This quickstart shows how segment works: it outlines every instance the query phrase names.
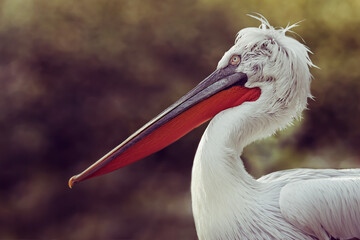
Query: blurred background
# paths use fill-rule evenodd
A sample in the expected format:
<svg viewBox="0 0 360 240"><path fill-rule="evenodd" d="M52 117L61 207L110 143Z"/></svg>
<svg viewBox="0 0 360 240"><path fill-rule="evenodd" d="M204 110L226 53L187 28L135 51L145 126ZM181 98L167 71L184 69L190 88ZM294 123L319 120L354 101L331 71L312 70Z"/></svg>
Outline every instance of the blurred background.
<svg viewBox="0 0 360 240"><path fill-rule="evenodd" d="M0 239L197 239L191 211L190 192L191 168L197 145L206 126L202 126L167 148L141 161L107 175L81 183L71 190L67 186L68 178L78 173L106 153L213 71L224 52L232 46L237 32L244 27L259 26L259 22L245 15L256 12L263 14L273 26L282 26L304 20L295 30L313 51L312 60L321 69L311 69L313 76L312 90L315 100L309 102L309 110L304 112L302 121L268 139L253 144L246 148L243 156L248 171L256 177L278 170L299 167L324 168L343 168L360 167L360 80L360 0L289 1L281 0L267 1L179 0L169 1L113 0L51 0L0 0L0 235ZM299 36L292 34L295 39L301 40Z"/></svg>

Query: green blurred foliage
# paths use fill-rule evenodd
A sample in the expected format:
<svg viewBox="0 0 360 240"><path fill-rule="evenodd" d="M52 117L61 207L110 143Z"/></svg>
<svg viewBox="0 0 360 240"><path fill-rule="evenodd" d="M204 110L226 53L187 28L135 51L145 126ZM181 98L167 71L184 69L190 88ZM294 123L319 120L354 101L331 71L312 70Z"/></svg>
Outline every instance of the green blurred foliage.
<svg viewBox="0 0 360 240"><path fill-rule="evenodd" d="M295 30L305 41L314 54L310 57L320 69L312 69L313 77L312 90L315 100L309 102L309 110L304 113L304 118L286 130L246 148L243 156L248 170L256 177L276 170L299 167L328 168L359 167L360 119L359 97L360 93L360 31L360 2L356 0L237 1L203 0L194 1L84 0L71 1L61 0L0 0L0 147L1 153L0 196L0 239L195 239L196 235L192 218L189 189L192 159L204 127L197 129L178 142L154 155L116 172L81 184L73 190L67 189L67 179L93 162L178 98L214 70L223 53L232 45L236 34L241 28L260 25L257 21L245 15L257 12L262 14L275 26L282 26L304 20ZM295 39L302 40L299 36L292 34Z"/></svg>

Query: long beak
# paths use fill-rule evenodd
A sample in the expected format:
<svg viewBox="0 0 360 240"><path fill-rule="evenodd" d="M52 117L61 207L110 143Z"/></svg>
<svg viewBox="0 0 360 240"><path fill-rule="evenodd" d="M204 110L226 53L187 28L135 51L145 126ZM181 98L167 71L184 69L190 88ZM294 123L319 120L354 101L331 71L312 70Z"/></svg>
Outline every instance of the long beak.
<svg viewBox="0 0 360 240"><path fill-rule="evenodd" d="M246 74L234 71L237 68L231 65L225 68L217 70L199 84L193 89L168 108L146 124L123 142L81 173L72 177L69 181L70 188L77 182L97 176L105 174L125 166L152 154L164 148L177 140L192 130L213 117L220 112L228 108L234 107L239 105L246 101L254 101L258 99L261 92L259 88L253 88L251 89L243 87L247 80Z"/></svg>

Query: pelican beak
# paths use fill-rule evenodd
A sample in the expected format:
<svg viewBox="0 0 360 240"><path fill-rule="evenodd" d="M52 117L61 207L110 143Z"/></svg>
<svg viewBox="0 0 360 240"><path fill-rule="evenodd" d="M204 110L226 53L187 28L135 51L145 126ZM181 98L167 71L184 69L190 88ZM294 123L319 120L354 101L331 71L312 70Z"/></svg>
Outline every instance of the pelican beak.
<svg viewBox="0 0 360 240"><path fill-rule="evenodd" d="M132 163L160 150L176 141L192 130L213 117L220 112L226 109L237 106L247 101L254 101L258 99L261 92L259 88L253 88L251 89L243 87L247 80L246 74L235 71L236 67L231 65L222 69L218 69L189 92L169 107L108 153L81 173L72 177L69 181L70 188L77 182L108 173Z"/></svg>

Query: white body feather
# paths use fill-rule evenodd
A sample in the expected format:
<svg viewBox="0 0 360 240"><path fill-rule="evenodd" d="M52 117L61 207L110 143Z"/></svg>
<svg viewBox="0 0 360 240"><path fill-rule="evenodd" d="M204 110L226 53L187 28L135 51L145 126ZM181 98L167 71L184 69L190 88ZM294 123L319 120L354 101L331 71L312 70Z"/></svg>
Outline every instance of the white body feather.
<svg viewBox="0 0 360 240"><path fill-rule="evenodd" d="M359 178L360 170L321 170L299 169L272 173L257 180L247 173L239 156L246 145L258 139L269 136L277 130L285 127L301 114L307 103L307 98L311 97L310 90L311 75L308 68L313 66L308 56L309 51L304 45L284 35L293 26L277 30L270 26L265 19L258 19L262 21L261 28L247 28L240 31L234 45L219 62L218 68L226 67L232 55L240 55L242 59L237 71L246 73L248 77L247 87L261 87L261 97L254 102L246 102L239 106L221 112L212 119L201 140L194 161L191 188L194 218L198 235L200 240L271 239L330 239L330 235L340 239L360 237L360 182Z"/></svg>

